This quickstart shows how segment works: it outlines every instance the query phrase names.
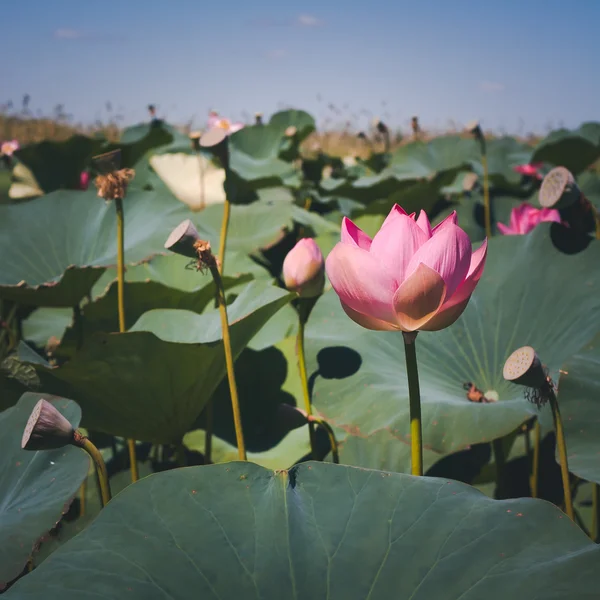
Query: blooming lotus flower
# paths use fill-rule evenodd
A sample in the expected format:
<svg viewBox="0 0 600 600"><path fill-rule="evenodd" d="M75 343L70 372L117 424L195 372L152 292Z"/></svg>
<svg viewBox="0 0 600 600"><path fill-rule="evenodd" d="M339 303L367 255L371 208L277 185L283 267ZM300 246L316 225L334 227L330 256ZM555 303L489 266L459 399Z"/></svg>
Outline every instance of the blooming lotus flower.
<svg viewBox="0 0 600 600"><path fill-rule="evenodd" d="M324 260L320 248L312 238L304 238L299 240L292 250L287 254L283 264L283 276L287 289L297 292L301 297L306 298L319 296L323 292L324 284Z"/></svg>
<svg viewBox="0 0 600 600"><path fill-rule="evenodd" d="M244 127L244 124L237 122L238 123L233 122L228 119L220 117L216 111L212 111L209 113L209 117L207 121L208 128L211 129L216 127L224 129L228 134L234 133L240 130Z"/></svg>
<svg viewBox="0 0 600 600"><path fill-rule="evenodd" d="M498 222L498 229L504 235L523 235L528 233L536 227L540 222L555 222L560 223L561 219L559 211L555 209L547 209L549 208L538 209L525 202L517 207L513 208L511 212L510 225L508 226Z"/></svg>
<svg viewBox="0 0 600 600"><path fill-rule="evenodd" d="M15 139L13 140L3 142L0 146L0 155L7 156L11 156L15 151L19 150L20 146L18 140Z"/></svg>
<svg viewBox="0 0 600 600"><path fill-rule="evenodd" d="M512 168L516 172L526 176L533 177L540 180L543 179L543 175L540 173L540 169L543 167L543 163L539 162L538 163L534 163L519 165Z"/></svg>
<svg viewBox="0 0 600 600"><path fill-rule="evenodd" d="M374 330L399 330L404 332L440 330L454 323L463 312L483 272L487 253L487 239L474 252L468 236L458 225L455 211L433 229L424 210L416 220L414 213L409 215L399 206L395 204L373 240L349 219L343 218L340 242L333 248L326 260L326 272L344 310L350 318L363 327Z"/></svg>

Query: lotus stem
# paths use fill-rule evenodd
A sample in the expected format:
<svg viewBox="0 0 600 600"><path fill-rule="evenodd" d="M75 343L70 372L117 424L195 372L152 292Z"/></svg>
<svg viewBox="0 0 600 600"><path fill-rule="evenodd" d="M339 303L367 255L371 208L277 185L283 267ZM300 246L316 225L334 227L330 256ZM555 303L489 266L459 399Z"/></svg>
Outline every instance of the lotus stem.
<svg viewBox="0 0 600 600"><path fill-rule="evenodd" d="M420 391L417 361L415 344L416 340L417 332L403 332L409 393L410 420L411 438L411 471L413 475L419 476L423 476L423 460L422 433Z"/></svg>
<svg viewBox="0 0 600 600"><path fill-rule="evenodd" d="M102 504L104 508L111 499L111 493L106 466L101 454L98 449L86 436L82 435L79 431L75 431L74 438L74 444L85 450L92 459L95 465L101 493Z"/></svg>
<svg viewBox="0 0 600 600"><path fill-rule="evenodd" d="M230 394L231 398L238 451L241 460L247 460L242 426L241 415L234 369L233 353L232 352L225 294L219 269L215 264L210 267L211 272L217 288L217 298L219 306L227 371ZM225 244L222 240L221 247L224 249Z"/></svg>
<svg viewBox="0 0 600 600"><path fill-rule="evenodd" d="M548 392L548 398L551 408L553 416L556 433L556 441L558 449L562 480L566 513L568 517L574 520L573 504L569 479L569 474L567 454L565 438L562 420L558 404L554 390L549 385Z"/></svg>
<svg viewBox="0 0 600 600"><path fill-rule="evenodd" d="M600 239L600 215L598 211L595 207L592 207L594 211L595 225L595 237L596 239Z"/></svg>
<svg viewBox="0 0 600 600"><path fill-rule="evenodd" d="M231 204L227 197L224 203L224 210L220 233L218 258L219 258L218 271L221 275L223 272L226 247L226 240L228 232L231 210ZM205 448L204 454L206 463L212 462L212 438L213 432L214 410L212 404L213 400L210 398L205 409L206 423ZM223 290L223 299L226 320L226 308L224 292ZM217 304L220 306L219 293L217 289ZM232 375L235 388L235 378L233 374L233 366L232 369ZM219 278L222 288L222 283L220 275ZM217 288L220 285L215 281ZM241 431L241 418L240 420L240 433ZM236 402L237 400L237 388L236 390ZM231 378L230 380L230 391L231 389ZM238 438L238 449L240 448ZM233 401L233 391L232 394L232 403ZM223 317L221 317L222 322L223 324ZM243 446L243 438L242 440L242 448ZM225 334L223 329L223 336Z"/></svg>
<svg viewBox="0 0 600 600"><path fill-rule="evenodd" d="M331 449L333 462L336 464L339 464L339 448L335 434L332 427L328 422L321 418L310 415L309 420L309 427L311 423L316 423L324 428L328 436Z"/></svg>
<svg viewBox="0 0 600 600"><path fill-rule="evenodd" d="M497 438L492 441L492 445L494 456L496 471L496 499L502 499L506 497L506 485L505 470L506 458L504 450L503 439L501 438Z"/></svg>
<svg viewBox="0 0 600 600"><path fill-rule="evenodd" d="M117 218L117 265L118 287L118 304L119 332L124 333L126 329L125 320L124 287L124 222L123 199L117 196L115 203ZM131 476L132 482L136 482L139 478L135 444L135 440L129 439L127 441L130 462Z"/></svg>
<svg viewBox="0 0 600 600"><path fill-rule="evenodd" d="M486 235L488 239L492 237L491 212L490 194L489 185L489 172L486 147L484 142L482 145L482 158L481 158L483 169L483 181L484 203L484 218Z"/></svg>
<svg viewBox="0 0 600 600"><path fill-rule="evenodd" d="M533 459L531 479L531 494L533 498L538 498L539 473L540 446L541 444L541 427L538 419L536 418L534 429L534 442Z"/></svg>
<svg viewBox="0 0 600 600"><path fill-rule="evenodd" d="M596 543L600 542L600 485L596 483L592 483L592 508L593 512L592 517L592 538Z"/></svg>
<svg viewBox="0 0 600 600"><path fill-rule="evenodd" d="M301 314L299 320L297 339L297 345L298 363L303 394L305 411L308 417L308 426L311 452L311 456L314 461L318 459L316 451L314 422L311 420L312 414L312 408L308 384L308 380L306 366L304 342L305 334L305 320Z"/></svg>

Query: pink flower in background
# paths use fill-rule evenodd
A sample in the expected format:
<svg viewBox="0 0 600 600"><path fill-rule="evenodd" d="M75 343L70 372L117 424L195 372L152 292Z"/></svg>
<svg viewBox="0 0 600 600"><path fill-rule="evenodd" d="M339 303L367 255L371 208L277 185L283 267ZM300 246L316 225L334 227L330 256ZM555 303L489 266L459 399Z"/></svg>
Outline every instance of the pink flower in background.
<svg viewBox="0 0 600 600"><path fill-rule="evenodd" d="M543 167L543 163L539 162L540 163L533 163L520 165L513 167L513 170L523 175L536 178L542 181L543 177L539 170Z"/></svg>
<svg viewBox="0 0 600 600"><path fill-rule="evenodd" d="M80 175L80 189L83 190L87 190L89 185L89 181L90 177L88 172L86 171L82 171Z"/></svg>
<svg viewBox="0 0 600 600"><path fill-rule="evenodd" d="M525 202L511 210L510 224L507 226L501 223L497 224L499 231L504 235L523 235L528 233L536 227L540 222L555 222L560 223L561 219L559 211L555 209L547 209L549 208L538 209Z"/></svg>
<svg viewBox="0 0 600 600"><path fill-rule="evenodd" d="M395 204L373 240L346 217L342 223L341 240L332 250L326 260L326 272L344 310L350 318L363 327L374 330L429 331L440 330L454 323L463 312L483 272L487 253L487 239L473 252L469 237L458 225L455 211L433 229L424 210L416 220L414 213L409 215L400 207Z"/></svg>
<svg viewBox="0 0 600 600"><path fill-rule="evenodd" d="M224 129L228 134L231 134L242 129L245 125L241 123L235 123L225 118L220 117L216 111L211 111L208 118L207 123L209 129L217 127Z"/></svg>
<svg viewBox="0 0 600 600"><path fill-rule="evenodd" d="M20 146L18 140L15 139L13 140L3 142L0 146L0 155L8 156L12 156L15 151L19 150Z"/></svg>
<svg viewBox="0 0 600 600"><path fill-rule="evenodd" d="M319 296L323 291L325 281L324 274L324 260L320 248L312 238L304 238L299 240L292 250L287 254L283 264L283 276L286 286L289 290L296 291L302 297L312 297Z"/></svg>

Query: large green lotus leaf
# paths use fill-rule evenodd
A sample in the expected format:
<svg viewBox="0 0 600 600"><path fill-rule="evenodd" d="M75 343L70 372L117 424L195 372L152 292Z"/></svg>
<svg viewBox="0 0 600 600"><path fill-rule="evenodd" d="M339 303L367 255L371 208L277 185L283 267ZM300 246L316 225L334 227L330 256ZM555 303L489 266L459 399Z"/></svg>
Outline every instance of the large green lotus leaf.
<svg viewBox="0 0 600 600"><path fill-rule="evenodd" d="M216 166L209 159L202 155L190 155L186 153L163 153L153 155L149 160L151 166L157 174L177 199L183 202L194 210L201 210L212 204L221 204L225 201L226 197L223 185L225 180L225 170Z"/></svg>
<svg viewBox="0 0 600 600"><path fill-rule="evenodd" d="M215 311L201 315L186 310L160 309L146 312L127 333L119 334L96 333L85 341L80 351L62 367L51 368L35 364L43 389L76 399L83 409L85 427L95 431L157 443L178 443L191 427L226 372L219 313ZM234 360L266 321L291 299L292 295L265 283L251 282L228 308Z"/></svg>
<svg viewBox="0 0 600 600"><path fill-rule="evenodd" d="M545 501L530 499L495 501L463 483L312 462L274 473L251 463L237 463L180 469L146 477L119 494L83 533L72 539L9 591L6 598L79 599L91 590L106 597L188 599L191 593L198 598L279 600L283 598L347 600L432 600L476 600L594 598L600 583L598 564L600 549L556 508Z"/></svg>
<svg viewBox="0 0 600 600"><path fill-rule="evenodd" d="M561 129L552 132L537 145L532 154L529 162L544 162L564 166L575 174L582 172L600 157L600 123L588 121L575 130Z"/></svg>
<svg viewBox="0 0 600 600"><path fill-rule="evenodd" d="M514 171L513 167L517 166L519 163L514 160L515 157L527 152L531 152L531 147L514 139L506 136L486 141L486 150L489 176L491 185L507 189L518 188L522 178L520 174ZM471 162L474 171L479 176L481 184L483 185L483 166L480 158Z"/></svg>
<svg viewBox="0 0 600 600"><path fill-rule="evenodd" d="M125 329L131 328L145 312L156 309L179 309L201 313L210 302L214 300L216 291L212 277L209 272L203 274L187 267L190 263L190 259L175 254L155 256L151 261L139 264L127 269L127 280L124 286L125 308ZM62 339L59 351L61 355L72 354L75 350L79 335L85 339L96 332L119 332L118 309L118 285L115 280L108 288L105 294L84 306L78 328L71 324ZM224 275L223 282L225 290L249 281L253 276L248 275L235 278Z"/></svg>
<svg viewBox="0 0 600 600"><path fill-rule="evenodd" d="M296 137L301 141L305 139L308 135L314 131L316 127L315 119L308 113L302 110L290 109L272 114L268 126L279 132L280 136L284 136L286 128L294 126L297 130Z"/></svg>
<svg viewBox="0 0 600 600"><path fill-rule="evenodd" d="M569 470L581 478L600 484L600 335L567 360L562 368L558 385L559 390L558 399L565 431L568 454Z"/></svg>
<svg viewBox="0 0 600 600"><path fill-rule="evenodd" d="M281 441L278 445L263 452L247 452L248 461L269 469L277 470L290 468L301 458L310 454L310 446L308 429L304 427L290 431ZM239 460L239 453L235 446L213 435L212 442L212 462L216 464ZM196 430L185 435L183 442L187 449L201 453L204 453L206 434L204 430Z"/></svg>
<svg viewBox="0 0 600 600"><path fill-rule="evenodd" d="M448 186L460 169L468 168L470 160L478 160L478 149L474 140L461 138L457 136L437 137L428 142L414 142L400 147L393 153L390 165L378 175L360 179L352 185L356 188L371 188L388 180L393 180L397 183L415 180L433 180L439 173L446 172L449 176L449 181L442 184Z"/></svg>
<svg viewBox="0 0 600 600"><path fill-rule="evenodd" d="M268 187L285 184L294 187L298 187L299 181L295 167L289 163L281 160L278 156L282 140L282 134L278 127L263 126L247 126L229 137L230 166L233 173L253 189ZM237 201L233 197L232 201Z"/></svg>
<svg viewBox="0 0 600 600"><path fill-rule="evenodd" d="M421 385L424 444L441 457L475 443L489 441L509 433L537 410L523 398L523 389L506 382L501 375L504 362L511 352L523 345L533 345L554 376L562 363L600 329L600 274L596 266L600 256L600 243L592 242L586 251L575 255L561 254L551 243L548 224L541 224L529 235L496 237L491 240L484 274L463 316L451 327L439 332L421 333L416 341ZM402 335L395 332L374 332L359 327L345 315L334 292L326 292L316 305L307 327L309 371L315 382L313 401L316 407L330 422L356 436L367 436L384 428L400 439L409 439L409 403ZM499 402L484 404L468 402L463 386L464 382L472 382L484 392L496 392Z"/></svg>
<svg viewBox="0 0 600 600"><path fill-rule="evenodd" d="M595 171L586 171L577 177L577 183L585 197L594 205L597 210L600 210L600 177Z"/></svg>
<svg viewBox="0 0 600 600"><path fill-rule="evenodd" d="M26 146L15 152L15 156L32 174L38 186L45 194L60 189L79 189L81 172L87 167L91 156L99 152L102 145L102 140L80 135L75 135L63 141L44 141ZM14 195L11 190L11 197L24 197L15 190Z"/></svg>
<svg viewBox="0 0 600 600"><path fill-rule="evenodd" d="M0 589L20 574L41 537L57 524L87 474L90 462L86 452L71 446L54 450L33 452L21 449L21 438L31 411L38 400L44 398L51 402L76 428L82 415L79 407L72 401L46 395L25 393L16 405L0 413L0 444L2 455L0 466L0 562Z"/></svg>
<svg viewBox="0 0 600 600"><path fill-rule="evenodd" d="M0 297L14 300L26 304L57 307L74 306L84 297L102 274L104 267L116 264L116 212L112 203L106 203L91 190L86 192L58 191L25 203L0 206ZM128 263L138 262L158 252L164 252L164 242L173 228L192 213L176 199L153 192L131 191L124 201L125 223L125 256Z"/></svg>

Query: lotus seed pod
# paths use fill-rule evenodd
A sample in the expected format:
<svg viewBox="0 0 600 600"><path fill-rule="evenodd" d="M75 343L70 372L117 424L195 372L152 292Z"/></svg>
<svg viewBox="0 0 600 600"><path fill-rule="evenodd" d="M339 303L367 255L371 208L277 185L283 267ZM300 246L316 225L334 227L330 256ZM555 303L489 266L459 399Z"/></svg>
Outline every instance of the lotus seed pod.
<svg viewBox="0 0 600 600"><path fill-rule="evenodd" d="M479 121L478 120L475 120L468 122L465 128L466 131L470 133L476 137L480 136L482 132Z"/></svg>
<svg viewBox="0 0 600 600"><path fill-rule="evenodd" d="M297 128L294 126L290 126L286 128L285 132L285 136L290 138L295 136L297 133Z"/></svg>
<svg viewBox="0 0 600 600"><path fill-rule="evenodd" d="M517 384L536 389L540 388L546 384L546 376L541 362L534 349L529 346L524 346L514 351L506 361L503 370L503 375L506 380Z"/></svg>
<svg viewBox="0 0 600 600"><path fill-rule="evenodd" d="M560 166L549 171L544 178L539 191L539 202L542 207L560 209L566 208L574 204L581 199L582 194L571 172L564 167Z"/></svg>
<svg viewBox="0 0 600 600"><path fill-rule="evenodd" d="M200 239L199 235L191 220L187 219L181 223L172 231L164 245L165 248L177 254L190 258L197 258L197 253L195 245Z"/></svg>
<svg viewBox="0 0 600 600"><path fill-rule="evenodd" d="M199 151L200 147L200 139L202 135L202 131L192 131L189 135L190 140L192 145L193 150Z"/></svg>
<svg viewBox="0 0 600 600"><path fill-rule="evenodd" d="M63 447L72 443L74 438L74 429L70 423L51 403L44 399L40 399L36 404L27 422L22 438L21 447L26 450L36 451L41 450L49 450Z"/></svg>
<svg viewBox="0 0 600 600"><path fill-rule="evenodd" d="M222 167L227 170L229 167L228 135L226 130L220 127L214 127L203 134L200 139L200 146L207 149L220 160Z"/></svg>
<svg viewBox="0 0 600 600"><path fill-rule="evenodd" d="M256 112L255 115L255 125L263 125L263 114L260 112Z"/></svg>

